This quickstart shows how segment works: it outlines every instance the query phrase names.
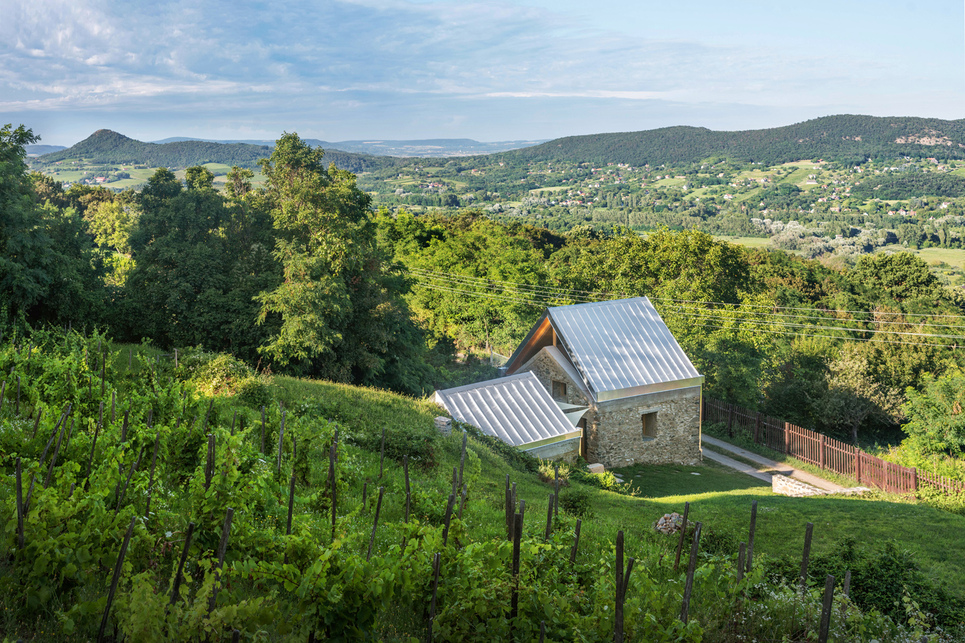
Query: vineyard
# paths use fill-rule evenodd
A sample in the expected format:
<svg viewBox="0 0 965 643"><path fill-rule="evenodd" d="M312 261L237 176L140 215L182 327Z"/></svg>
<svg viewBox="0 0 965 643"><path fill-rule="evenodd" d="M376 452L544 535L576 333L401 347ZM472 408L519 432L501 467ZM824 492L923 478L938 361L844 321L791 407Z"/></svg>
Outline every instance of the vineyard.
<svg viewBox="0 0 965 643"><path fill-rule="evenodd" d="M337 397L321 397L309 382L273 382L228 356L192 350L162 354L148 346L114 345L103 335L51 330L3 340L0 352L0 452L3 541L0 553L1 635L5 641L367 641L656 641L953 640L958 614L937 616L909 598L897 619L861 606L857 580L849 599L842 580L808 579L806 551L799 585L758 551L753 566L744 543L739 552L700 520L697 507L680 536L659 534L650 527L659 516L610 476L594 476L564 465L559 472L470 429L443 436L433 426L433 406L379 391L343 386Z"/></svg>

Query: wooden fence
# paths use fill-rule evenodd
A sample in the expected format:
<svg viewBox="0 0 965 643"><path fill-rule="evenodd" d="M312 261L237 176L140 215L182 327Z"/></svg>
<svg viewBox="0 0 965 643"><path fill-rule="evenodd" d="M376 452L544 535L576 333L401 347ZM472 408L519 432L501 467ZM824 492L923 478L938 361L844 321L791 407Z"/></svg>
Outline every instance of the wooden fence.
<svg viewBox="0 0 965 643"><path fill-rule="evenodd" d="M921 487L928 487L950 494L965 494L965 483L892 463L867 453L854 446L824 435L742 407L705 396L703 400L702 422L726 424L732 436L736 429L745 432L755 443L794 457L820 468L854 479L860 484L871 485L891 493L915 493Z"/></svg>

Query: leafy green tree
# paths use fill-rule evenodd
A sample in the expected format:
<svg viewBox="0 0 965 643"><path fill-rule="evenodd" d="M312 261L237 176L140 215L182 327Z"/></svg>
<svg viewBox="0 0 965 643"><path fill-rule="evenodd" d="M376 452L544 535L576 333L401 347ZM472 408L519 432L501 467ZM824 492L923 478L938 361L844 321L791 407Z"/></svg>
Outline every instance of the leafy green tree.
<svg viewBox="0 0 965 643"><path fill-rule="evenodd" d="M965 453L965 372L959 369L954 369L937 378L930 375L926 376L921 391L911 388L906 391L907 401L902 408L909 421L902 428L909 436L906 442L915 450L925 455L945 454L961 458Z"/></svg>
<svg viewBox="0 0 965 643"><path fill-rule="evenodd" d="M24 146L39 140L31 131L21 125L15 129L9 123L0 129L0 249L0 299L8 315L23 314L47 294L52 278L48 270L52 242L44 227L26 167Z"/></svg>
<svg viewBox="0 0 965 643"><path fill-rule="evenodd" d="M253 298L261 291L273 287L278 281L278 268L270 254L271 234L267 216L260 216L241 204L226 200L211 188L210 173L204 168L189 168L191 179L186 190L167 169L160 169L151 178L140 199L142 211L129 238L135 264L125 284L127 310L115 323L134 320L126 330L133 337L151 337L164 346L203 345L209 349L229 351L247 360L257 360L256 348L264 339L266 330L257 328L254 323L258 307Z"/></svg>
<svg viewBox="0 0 965 643"><path fill-rule="evenodd" d="M901 252L894 254L879 254L863 256L852 271L852 280L873 288L881 288L892 298L899 303L912 299L935 299L940 285L937 278L922 259L908 252Z"/></svg>
<svg viewBox="0 0 965 643"><path fill-rule="evenodd" d="M284 134L277 142L271 157L260 162L267 183L256 199L271 215L276 234L273 256L282 267L283 277L276 287L257 296L260 307L258 321L273 328L260 351L279 365L338 381L371 384L387 382L399 390L421 393L430 373L419 359L425 344L400 296L405 286L402 277L394 273L376 243L375 226L369 212L370 198L356 186L355 175L332 166L327 169L322 165L323 152L304 143L296 134Z"/></svg>

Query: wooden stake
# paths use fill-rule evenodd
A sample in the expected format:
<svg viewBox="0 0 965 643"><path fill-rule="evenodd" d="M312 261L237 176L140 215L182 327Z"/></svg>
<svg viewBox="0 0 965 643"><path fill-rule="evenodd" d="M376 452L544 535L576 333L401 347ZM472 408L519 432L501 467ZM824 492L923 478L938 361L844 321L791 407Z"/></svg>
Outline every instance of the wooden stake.
<svg viewBox="0 0 965 643"><path fill-rule="evenodd" d="M680 619L685 625L688 621L690 601L693 587L693 579L695 571L700 537L702 526L702 522L697 522L696 525L690 555L682 605Z"/></svg>
<svg viewBox="0 0 965 643"><path fill-rule="evenodd" d="M624 554L624 532L620 529L617 534L616 544L615 581L614 638L614 643L623 643L624 637L624 633L622 592L624 581L624 564L623 560Z"/></svg>
<svg viewBox="0 0 965 643"><path fill-rule="evenodd" d="M293 470L290 480L288 510L286 528L286 537L291 535L293 512L293 507L295 486L296 478L295 473ZM284 564L288 564L288 554L286 550L284 557Z"/></svg>
<svg viewBox="0 0 965 643"><path fill-rule="evenodd" d="M574 541L571 550L570 563L575 565L580 537L581 523L581 519L577 519L575 527L574 537Z"/></svg>
<svg viewBox="0 0 965 643"><path fill-rule="evenodd" d="M846 570L843 587L843 594L850 599L851 571L852 570Z"/></svg>
<svg viewBox="0 0 965 643"><path fill-rule="evenodd" d="M380 486L379 489L379 494L370 540L369 547L367 552L366 561L370 560L376 534L384 493L384 487Z"/></svg>
<svg viewBox="0 0 965 643"><path fill-rule="evenodd" d="M743 580L744 572L746 561L746 543L742 542L741 541L739 549L738 561L737 570L737 582L739 583Z"/></svg>
<svg viewBox="0 0 965 643"><path fill-rule="evenodd" d="M808 522L806 525L806 529L803 553L800 569L800 588L802 596L806 593L807 585L807 573L809 561L809 557L812 539L813 527L813 523Z"/></svg>
<svg viewBox="0 0 965 643"><path fill-rule="evenodd" d="M467 496L467 487L463 484L461 495L461 499L459 508L457 516L460 520L462 519L463 511L465 504Z"/></svg>
<svg viewBox="0 0 965 643"><path fill-rule="evenodd" d="M43 414L43 408L38 408L37 415L36 415L34 427L31 439L35 438L38 431L41 418Z"/></svg>
<svg viewBox="0 0 965 643"><path fill-rule="evenodd" d="M515 512L515 508L510 489L510 478L509 474L506 474L505 481L505 491L504 510L506 526L507 540L512 541L512 516Z"/></svg>
<svg viewBox="0 0 965 643"><path fill-rule="evenodd" d="M755 532L756 528L757 508L758 503L756 500L752 502L752 507L747 554L747 566L746 571L749 573L752 569Z"/></svg>
<svg viewBox="0 0 965 643"><path fill-rule="evenodd" d="M171 596L169 604L173 606L179 598L179 589L182 581L184 568L195 527L195 522L189 522L184 544L177 571L172 588Z"/></svg>
<svg viewBox="0 0 965 643"><path fill-rule="evenodd" d="M411 490L410 488L409 467L408 458L408 454L403 457L404 474L405 478L405 490L407 495L409 495Z"/></svg>
<svg viewBox="0 0 965 643"><path fill-rule="evenodd" d="M466 457L467 443L468 433L464 431L463 436L460 462L458 480L458 487L463 487L463 478L464 466Z"/></svg>
<svg viewBox="0 0 965 643"><path fill-rule="evenodd" d="M233 508L227 508L226 515L224 522L221 540L219 544L217 565L215 569L215 583L209 603L209 613L214 610L220 586L220 577L228 541L234 512Z"/></svg>
<svg viewBox="0 0 965 643"><path fill-rule="evenodd" d="M293 471L290 481L288 510L286 530L286 536L290 536L291 532L293 515L293 507L295 487L295 474Z"/></svg>
<svg viewBox="0 0 965 643"><path fill-rule="evenodd" d="M822 611L818 641L818 643L828 643L830 620L833 602L833 598L835 579L833 575L828 574L826 578L826 582L823 600Z"/></svg>
<svg viewBox="0 0 965 643"><path fill-rule="evenodd" d="M114 570L106 605L98 633L97 638L98 643L104 640L104 635L108 620L109 614L122 570L123 563L130 541L136 519L136 517L132 517L118 556Z"/></svg>
<svg viewBox="0 0 965 643"><path fill-rule="evenodd" d="M441 562L439 553L435 553L433 559L433 585L432 596L430 606L427 643L432 643L433 639L433 626L435 615L437 594L440 572Z"/></svg>
<svg viewBox="0 0 965 643"><path fill-rule="evenodd" d="M263 454L265 451L265 427L266 421L265 408L263 405L261 408L261 433L260 450Z"/></svg>
<svg viewBox="0 0 965 643"><path fill-rule="evenodd" d="M385 441L386 435L386 428L383 426L381 439L380 458L380 467L379 480L381 480L383 476L384 468Z"/></svg>
<svg viewBox="0 0 965 643"><path fill-rule="evenodd" d="M558 517L559 495L560 484L559 473L559 462L554 462L554 476L555 482L554 505L554 517Z"/></svg>
<svg viewBox="0 0 965 643"><path fill-rule="evenodd" d="M689 508L689 502L686 502L683 517L683 522L681 528L674 564L674 572L678 571L679 564L681 556L688 522Z"/></svg>
<svg viewBox="0 0 965 643"><path fill-rule="evenodd" d="M547 515L547 519L545 529L544 540L549 541L552 530L553 515L554 499L554 494L549 494L548 503Z"/></svg>
<svg viewBox="0 0 965 643"><path fill-rule="evenodd" d="M216 456L216 439L214 433L208 433L208 443L207 456L205 470L205 490L208 490L212 481L215 468Z"/></svg>
<svg viewBox="0 0 965 643"><path fill-rule="evenodd" d="M278 444L277 465L277 470L280 475L281 470L281 466L283 449L283 439L285 420L286 411L282 411L280 422L279 440Z"/></svg>
<svg viewBox="0 0 965 643"><path fill-rule="evenodd" d="M18 549L23 550L25 545L24 524L24 510L23 497L22 480L21 459L19 456L16 460L15 470L16 480L16 493Z"/></svg>
<svg viewBox="0 0 965 643"><path fill-rule="evenodd" d="M450 494L447 505L445 516L443 535L443 546L446 546L448 538L449 531L452 514L455 502L455 494Z"/></svg>
<svg viewBox="0 0 965 643"><path fill-rule="evenodd" d="M513 533L513 548L512 569L513 587L511 603L511 639L512 637L512 631L515 627L515 622L518 616L518 600L520 561L520 555L521 539L523 527L523 517L521 513L514 514Z"/></svg>
<svg viewBox="0 0 965 643"><path fill-rule="evenodd" d="M233 436L235 433L235 426L237 418L237 410L235 410L233 416L231 425L230 434Z"/></svg>
<svg viewBox="0 0 965 643"><path fill-rule="evenodd" d="M145 510L144 517L149 519L153 487L156 463L159 447L160 432L157 432L153 452L149 480L149 484L147 490L147 497Z"/></svg>
<svg viewBox="0 0 965 643"><path fill-rule="evenodd" d="M336 519L336 472L335 468L336 456L336 445L334 441L330 448L330 468L329 475L331 483L331 519L332 539L333 543L335 539Z"/></svg>

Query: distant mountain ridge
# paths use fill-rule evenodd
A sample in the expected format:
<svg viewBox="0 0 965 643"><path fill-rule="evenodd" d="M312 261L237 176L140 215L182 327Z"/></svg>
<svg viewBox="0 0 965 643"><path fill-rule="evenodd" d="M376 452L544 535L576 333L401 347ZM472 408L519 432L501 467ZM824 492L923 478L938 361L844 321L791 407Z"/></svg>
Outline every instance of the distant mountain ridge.
<svg viewBox="0 0 965 643"><path fill-rule="evenodd" d="M40 144L30 144L24 146L25 151L28 156L38 156L66 149L65 146Z"/></svg>
<svg viewBox="0 0 965 643"><path fill-rule="evenodd" d="M839 115L819 118L783 127L731 132L681 126L635 132L611 133L566 137L531 147L504 153L499 156L517 161L552 160L600 163L626 163L634 166L693 163L712 157L727 157L744 162L781 163L804 159L822 159L843 162L861 162L868 158L928 157L965 159L965 119L953 121L913 117L878 117L854 115Z"/></svg>
<svg viewBox="0 0 965 643"><path fill-rule="evenodd" d="M152 167L183 168L206 163L219 163L250 168L256 167L259 159L270 157L272 150L271 146L240 143L216 143L204 141L188 140L158 144L141 142L110 130L100 129L82 141L68 148L32 159L35 163L48 164L73 159L83 159L89 163L118 164L142 164ZM394 161L368 155L326 150L325 163L335 163L337 167L357 173L381 167Z"/></svg>
<svg viewBox="0 0 965 643"><path fill-rule="evenodd" d="M544 143L546 139L484 142L466 138L458 139L426 139L404 140L370 139L332 142L315 139L304 139L310 145L323 148L326 152L332 150L381 156L408 157L443 157L480 155L497 153ZM227 140L201 139L186 137L171 137L154 142L160 144L190 141L202 141L226 144L249 144L265 146L274 146L274 140Z"/></svg>
<svg viewBox="0 0 965 643"><path fill-rule="evenodd" d="M840 114L775 128L739 131L715 131L705 128L681 126L631 132L609 133L566 137L513 150L476 156L467 152L465 165L499 162L562 161L574 163L626 163L634 166L691 164L715 157L770 165L806 159L820 159L845 163L860 163L868 159L895 159L905 156L920 158L965 159L965 120L947 120L912 117L878 117ZM32 164L46 164L69 159L83 159L91 163L134 164L180 168L211 162L250 167L271 154L273 141L217 142L189 139L171 139L158 143L144 143L110 130L100 130L72 147L31 159ZM460 146L491 145L467 139L435 139L400 141L383 140L330 142L307 138L308 143L325 148L325 161L358 174L409 162L401 156L412 156L415 150L423 149L424 158L447 156L437 151L426 153L424 149L433 147L451 150ZM337 149L338 146L371 149L397 150L402 145L409 152L391 156Z"/></svg>

